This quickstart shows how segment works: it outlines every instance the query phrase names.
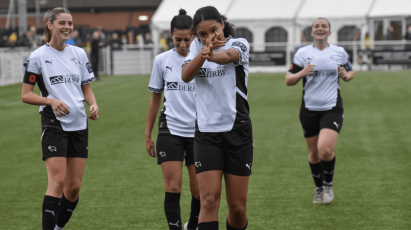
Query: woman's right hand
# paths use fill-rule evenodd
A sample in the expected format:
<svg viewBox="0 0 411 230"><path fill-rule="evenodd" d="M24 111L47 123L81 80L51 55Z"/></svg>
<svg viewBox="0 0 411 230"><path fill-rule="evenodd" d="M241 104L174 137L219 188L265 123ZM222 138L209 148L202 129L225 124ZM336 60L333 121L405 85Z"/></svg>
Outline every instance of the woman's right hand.
<svg viewBox="0 0 411 230"><path fill-rule="evenodd" d="M311 62L309 60L307 64L303 69L302 71L301 69L301 73L300 71L302 77L306 77L308 75L312 75L313 73L313 68L316 66L309 63Z"/></svg>
<svg viewBox="0 0 411 230"><path fill-rule="evenodd" d="M146 150L149 156L154 157L156 157L155 147L154 146L154 142L152 138L150 137L151 138L146 138L145 144L146 146Z"/></svg>
<svg viewBox="0 0 411 230"><path fill-rule="evenodd" d="M60 117L64 116L69 115L70 112L67 105L62 101L56 99L52 99L51 103L50 104L53 110L58 117Z"/></svg>

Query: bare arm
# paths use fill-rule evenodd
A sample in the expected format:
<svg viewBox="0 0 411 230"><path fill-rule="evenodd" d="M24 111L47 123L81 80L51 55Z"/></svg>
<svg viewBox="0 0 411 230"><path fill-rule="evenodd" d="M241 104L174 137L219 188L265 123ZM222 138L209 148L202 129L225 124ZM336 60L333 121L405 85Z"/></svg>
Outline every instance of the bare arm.
<svg viewBox="0 0 411 230"><path fill-rule="evenodd" d="M355 75L355 71L353 70L351 70L347 72L344 67L338 67L338 73L340 78L347 82L353 79L354 75Z"/></svg>
<svg viewBox="0 0 411 230"><path fill-rule="evenodd" d="M34 85L23 83L21 98L24 103L35 105L47 105L51 106L55 113L59 117L68 115L70 112L66 104L62 101L56 99L43 97L34 93L33 91L34 87Z"/></svg>
<svg viewBox="0 0 411 230"><path fill-rule="evenodd" d="M194 79L199 71L200 69L203 65L206 59L205 59L201 57L201 53L202 52L198 53L196 57L188 63L183 65L182 70L181 77L183 81L187 83Z"/></svg>
<svg viewBox="0 0 411 230"><path fill-rule="evenodd" d="M91 88L90 84L86 84L81 86L86 103L90 106L90 112L89 119L96 120L98 119L99 115L99 111L95 97L95 96Z"/></svg>
<svg viewBox="0 0 411 230"><path fill-rule="evenodd" d="M150 100L147 117L146 128L145 134L146 144L146 149L149 155L153 157L156 157L155 147L154 146L154 142L151 136L153 128L160 106L162 93L155 93L153 92Z"/></svg>

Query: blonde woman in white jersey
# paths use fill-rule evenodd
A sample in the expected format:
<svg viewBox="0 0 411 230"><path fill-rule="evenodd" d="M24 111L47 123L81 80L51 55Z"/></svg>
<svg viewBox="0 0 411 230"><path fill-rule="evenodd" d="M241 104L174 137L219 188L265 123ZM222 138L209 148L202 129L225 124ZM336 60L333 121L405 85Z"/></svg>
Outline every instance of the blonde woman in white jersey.
<svg viewBox="0 0 411 230"><path fill-rule="evenodd" d="M43 203L42 222L43 230L58 230L63 228L69 220L77 205L86 159L88 155L88 132L87 117L83 101L85 100L90 107L89 119L96 120L99 116L99 109L89 83L94 82L94 76L85 51L80 48L65 44L73 30L73 20L69 11L61 6L50 11L45 33L48 43L32 52L25 64L25 73L22 91L22 99L24 103L40 106L42 130L41 142L43 153L43 159L46 163L48 178L48 185ZM41 96L34 93L33 89L36 82L41 92Z"/></svg>
<svg viewBox="0 0 411 230"><path fill-rule="evenodd" d="M351 80L354 76L354 72L348 59L348 55L344 49L340 47L328 44L327 40L331 33L331 26L328 20L323 18L319 18L314 21L311 34L314 39L314 44L300 48L295 55L292 65L286 76L286 84L290 86L297 84L302 78L304 88L301 108L300 113L300 118L309 152L309 162L312 174L317 190L314 198L313 203L319 203L330 204L334 198L332 187L335 164L335 155L334 151L341 128L343 124L344 114L342 99L340 93L339 78L347 82Z"/></svg>
<svg viewBox="0 0 411 230"><path fill-rule="evenodd" d="M179 14L172 19L170 35L175 45L175 48L158 55L155 60L148 89L152 94L148 110L146 132L146 149L149 156L153 157L157 157L157 163L161 165L165 186L164 210L169 230L182 230L182 226L180 210L180 199L182 187L182 169L184 160L188 170L190 183L190 189L192 197L191 208L191 212L189 220L184 226L184 230L193 230L197 228L199 211L200 211L200 199L199 190L194 165L194 139L196 112L195 97L195 88L193 82L184 83L181 79L181 73L182 65L186 57L189 53L190 45L193 37L192 26L192 18L186 14L186 10L180 9ZM155 148L154 142L151 136L153 128L160 105L162 93L164 90L164 99L163 106L159 120L159 131Z"/></svg>

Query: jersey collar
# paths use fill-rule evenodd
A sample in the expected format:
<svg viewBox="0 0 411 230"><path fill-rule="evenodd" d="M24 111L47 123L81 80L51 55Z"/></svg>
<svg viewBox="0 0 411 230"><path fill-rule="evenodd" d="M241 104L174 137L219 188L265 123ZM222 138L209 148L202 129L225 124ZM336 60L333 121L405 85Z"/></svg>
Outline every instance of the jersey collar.
<svg viewBox="0 0 411 230"><path fill-rule="evenodd" d="M65 48L63 49L65 50L60 51L51 46L48 42L45 44L45 45L53 50L53 52L55 52L60 55L64 54L66 51L67 50L68 50L69 45L66 44Z"/></svg>

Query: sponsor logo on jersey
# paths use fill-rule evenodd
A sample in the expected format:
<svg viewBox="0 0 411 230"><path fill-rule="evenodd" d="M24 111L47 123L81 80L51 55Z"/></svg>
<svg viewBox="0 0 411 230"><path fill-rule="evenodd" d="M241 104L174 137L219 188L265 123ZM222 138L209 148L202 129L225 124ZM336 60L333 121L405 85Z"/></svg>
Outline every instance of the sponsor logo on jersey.
<svg viewBox="0 0 411 230"><path fill-rule="evenodd" d="M175 82L167 82L167 90L185 91L195 91L195 84L193 83Z"/></svg>
<svg viewBox="0 0 411 230"><path fill-rule="evenodd" d="M248 50L247 49L246 45L241 42L235 41L237 42L233 42L232 45L232 46L236 46L241 48L240 49L244 52Z"/></svg>
<svg viewBox="0 0 411 230"><path fill-rule="evenodd" d="M215 68L201 68L197 75L199 77L215 77L224 76L226 72L225 66L218 66L218 67L214 69Z"/></svg>
<svg viewBox="0 0 411 230"><path fill-rule="evenodd" d="M50 81L51 85L53 85L63 83L78 83L80 80L80 76L78 75L59 75L61 76L56 76L50 77Z"/></svg>
<svg viewBox="0 0 411 230"><path fill-rule="evenodd" d="M86 67L89 73L93 73L93 70L89 62L87 62L86 65Z"/></svg>
<svg viewBox="0 0 411 230"><path fill-rule="evenodd" d="M174 66L168 67L170 66L166 66L166 69L170 69L171 72L173 67Z"/></svg>
<svg viewBox="0 0 411 230"><path fill-rule="evenodd" d="M316 77L331 77L336 76L338 75L337 70L317 70L315 71L314 71L312 75L309 76Z"/></svg>
<svg viewBox="0 0 411 230"><path fill-rule="evenodd" d="M47 63L52 64L52 60L48 61L49 60L45 60L46 65Z"/></svg>

